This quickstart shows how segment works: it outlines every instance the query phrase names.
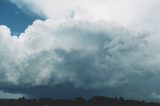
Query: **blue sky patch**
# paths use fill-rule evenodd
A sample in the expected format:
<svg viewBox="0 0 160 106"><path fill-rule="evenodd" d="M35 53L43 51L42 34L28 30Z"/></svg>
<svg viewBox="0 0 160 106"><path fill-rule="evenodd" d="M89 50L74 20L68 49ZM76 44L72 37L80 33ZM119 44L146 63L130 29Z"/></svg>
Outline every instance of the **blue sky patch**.
<svg viewBox="0 0 160 106"><path fill-rule="evenodd" d="M26 13L21 10L15 5L7 0L0 0L0 25L4 25L8 26L11 30L12 34L18 35L19 34L23 32L24 32L24 31L28 26L28 25L32 24L33 21L37 19L41 19L40 17L26 14Z"/></svg>

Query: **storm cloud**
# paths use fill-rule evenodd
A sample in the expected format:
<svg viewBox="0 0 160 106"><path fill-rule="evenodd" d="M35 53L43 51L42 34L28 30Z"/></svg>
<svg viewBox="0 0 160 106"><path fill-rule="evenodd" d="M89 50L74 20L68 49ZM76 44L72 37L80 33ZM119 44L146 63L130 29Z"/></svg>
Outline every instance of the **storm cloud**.
<svg viewBox="0 0 160 106"><path fill-rule="evenodd" d="M153 33L137 32L131 31L117 24L111 22L103 21L91 22L93 21L75 20L70 19L68 20L55 21L51 19L44 20L46 21L37 20L26 29L24 33L21 33L19 37L11 35L10 29L5 26L0 25L0 74L0 88L2 91L14 93L21 93L34 96L46 96L52 94L58 95L60 93L59 97L65 97L69 95L72 97L81 95L86 97L96 95L123 96L128 98L145 99L157 99L158 91L159 87L158 82L160 69L160 65L159 57L160 49L158 46L158 33Z"/></svg>

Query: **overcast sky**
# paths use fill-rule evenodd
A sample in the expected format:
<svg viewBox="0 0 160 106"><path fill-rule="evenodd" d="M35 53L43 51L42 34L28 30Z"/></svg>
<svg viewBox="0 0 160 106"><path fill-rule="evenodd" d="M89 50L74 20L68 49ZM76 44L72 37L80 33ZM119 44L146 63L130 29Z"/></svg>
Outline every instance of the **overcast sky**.
<svg viewBox="0 0 160 106"><path fill-rule="evenodd" d="M58 98L70 98L78 96L89 97L97 95L109 96L113 97L120 96L130 99L160 100L160 86L159 82L160 78L160 34L159 30L160 26L160 13L160 1L156 0L47 0L43 1L37 0L1 0L0 3L0 98L16 98L21 96L34 97L38 97L42 96Z"/></svg>

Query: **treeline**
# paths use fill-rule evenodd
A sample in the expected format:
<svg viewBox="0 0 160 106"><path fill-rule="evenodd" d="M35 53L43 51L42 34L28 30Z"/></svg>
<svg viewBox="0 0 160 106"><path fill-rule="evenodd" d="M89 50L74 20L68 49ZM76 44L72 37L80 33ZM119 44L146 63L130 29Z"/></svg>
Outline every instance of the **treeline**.
<svg viewBox="0 0 160 106"><path fill-rule="evenodd" d="M127 100L125 100L121 97L119 98L115 97L117 98L112 98L100 96L96 96L94 97L93 97L87 100L81 97L78 97L72 100L66 99L55 99L47 98L31 99L25 99L24 97L17 99L1 99L0 102L0 106L160 106L160 104L159 103L155 103L151 102L147 103L144 101Z"/></svg>

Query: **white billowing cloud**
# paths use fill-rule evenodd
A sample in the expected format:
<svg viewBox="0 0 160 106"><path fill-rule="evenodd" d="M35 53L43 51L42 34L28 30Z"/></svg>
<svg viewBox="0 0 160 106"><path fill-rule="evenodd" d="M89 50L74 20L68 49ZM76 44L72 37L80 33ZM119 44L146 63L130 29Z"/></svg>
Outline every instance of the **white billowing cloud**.
<svg viewBox="0 0 160 106"><path fill-rule="evenodd" d="M58 85L63 85L70 84L78 89L89 90L100 90L109 88L114 89L118 92L116 95L122 94L128 97L146 97L154 99L159 99L160 92L158 92L160 88L158 81L160 77L160 59L159 26L159 9L160 1L154 0L101 0L47 0L43 1L35 0L9 0L14 3L25 12L29 14L33 13L46 18L47 20L43 21L39 20L34 21L32 26L31 24L19 37L11 35L10 28L0 25L0 89L4 90L7 92L11 92L11 86L23 89L23 91L28 93L26 88L30 88L38 86L44 86L55 87ZM13 92L17 92L15 88ZM1 94L5 92L0 92Z"/></svg>
<svg viewBox="0 0 160 106"><path fill-rule="evenodd" d="M28 52L27 51L24 53L25 50L22 49L25 49L23 45L21 45L22 42L15 36L12 37L10 32L9 28L8 28L5 26L0 26L0 43L1 41L0 48L0 64L1 62L0 68L1 72L0 72L2 76L0 82L6 81L10 81L14 83L16 83L16 77L18 73L15 73L15 69L13 69L14 65L14 64L18 64L22 62L24 58L24 54ZM4 71L9 70L9 73ZM22 52L19 52L20 51Z"/></svg>
<svg viewBox="0 0 160 106"><path fill-rule="evenodd" d="M55 86L61 84L71 83L75 88L92 89L97 89L109 87L117 88L124 85L127 86L136 86L146 81L151 80L155 83L154 76L159 77L160 61L159 33L157 29L159 29L159 14L158 12L160 3L156 0L105 0L50 0L41 1L37 0L9 0L11 1L24 11L29 14L33 13L47 18L45 21L37 20L22 33L19 37L11 36L10 30L5 26L0 26L0 85L6 84L7 85L12 85L21 86L26 85L30 87L41 85ZM147 89L149 93L153 92L150 87L151 83L150 82L146 82ZM146 30L151 33L141 32L142 30ZM153 84L157 90L160 87ZM132 29L137 31L128 31ZM137 32L138 29L141 33Z"/></svg>
<svg viewBox="0 0 160 106"><path fill-rule="evenodd" d="M159 26L159 25L156 23L160 21L158 17L159 17L160 2L156 0L120 0L100 0L102 1L96 0L46 0L42 2L38 0L10 0L24 10L25 9L31 11L29 14L32 12L41 16L58 20L60 19L69 18L69 17L78 20L91 20L89 21L101 20L112 21L120 24L126 27L131 27L132 29L141 30L147 30L151 31L154 29L158 30Z"/></svg>
<svg viewBox="0 0 160 106"><path fill-rule="evenodd" d="M0 71L1 75L0 80L0 85L4 84L10 86L12 85L21 87L22 86L32 87L42 85L52 86L61 85L68 83L72 84L75 88L90 89L98 89L110 87L114 88L122 86L137 86L139 83L144 81L149 88L145 90L149 90L151 94L154 91L150 90L150 85L153 83L147 83L146 81L152 79L154 82L154 76L159 77L160 67L160 50L158 46L159 42L159 38L158 34L137 33L129 31L118 25L117 24L103 21L94 22L78 20L67 20L55 21L50 19L43 21L37 20L22 33L19 37L15 37L10 35L10 30L5 26L0 26L0 35L1 39L0 46ZM157 90L159 86L154 85Z"/></svg>

